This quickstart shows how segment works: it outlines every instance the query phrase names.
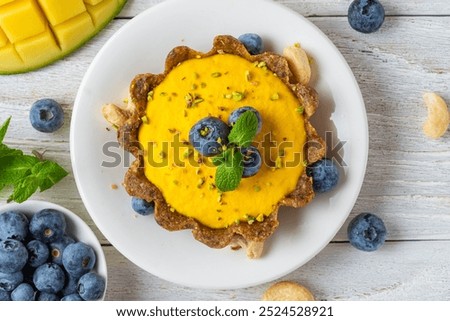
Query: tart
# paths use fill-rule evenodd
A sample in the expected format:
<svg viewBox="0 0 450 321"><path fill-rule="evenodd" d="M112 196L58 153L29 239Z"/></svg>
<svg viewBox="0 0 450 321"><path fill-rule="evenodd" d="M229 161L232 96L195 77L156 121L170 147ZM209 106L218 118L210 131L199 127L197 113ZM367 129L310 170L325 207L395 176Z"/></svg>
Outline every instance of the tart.
<svg viewBox="0 0 450 321"><path fill-rule="evenodd" d="M296 82L286 59L279 55L268 52L252 56L239 41L230 35L215 36L212 49L205 53L183 46L174 48L166 57L165 70L162 74L139 74L131 81L129 103L127 109L120 109L113 105L106 105L103 110L105 117L118 127L118 140L124 149L132 153L136 159L125 175L123 184L129 194L155 203L155 221L164 228L171 231L191 229L195 239L212 248L222 248L230 245L232 249L245 248L249 258L256 258L262 255L264 242L273 234L279 224L277 217L280 206L303 207L315 197L311 178L306 175L306 166L322 158L325 152L325 144L309 121L318 106L318 96L314 89ZM215 184L215 167L209 157L204 157L194 149L189 140L189 131L198 120L207 116L219 118L226 122L231 112L243 106L250 106L258 111L262 119L262 127L252 145L258 148L263 160L261 168L256 175L242 179L236 190L221 192Z"/></svg>

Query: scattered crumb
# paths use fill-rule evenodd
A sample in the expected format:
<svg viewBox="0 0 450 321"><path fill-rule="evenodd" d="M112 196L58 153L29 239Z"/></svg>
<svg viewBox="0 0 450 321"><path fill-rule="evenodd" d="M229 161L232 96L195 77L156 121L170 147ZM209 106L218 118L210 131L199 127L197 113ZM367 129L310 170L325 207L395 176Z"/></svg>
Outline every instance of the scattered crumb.
<svg viewBox="0 0 450 321"><path fill-rule="evenodd" d="M118 185L116 184L111 184L111 189L116 190L118 189Z"/></svg>

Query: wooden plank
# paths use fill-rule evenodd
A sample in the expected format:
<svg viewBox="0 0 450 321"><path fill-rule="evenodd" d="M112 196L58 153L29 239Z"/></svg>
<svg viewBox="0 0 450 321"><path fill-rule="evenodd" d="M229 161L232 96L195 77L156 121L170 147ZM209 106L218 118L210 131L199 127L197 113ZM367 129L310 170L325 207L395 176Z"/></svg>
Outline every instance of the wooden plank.
<svg viewBox="0 0 450 321"><path fill-rule="evenodd" d="M428 1L426 0L399 0L395 1L381 1L385 9L387 15L393 16L404 15L446 15L450 14L450 7L447 0ZM275 2L282 4L305 16L346 16L350 0L275 0ZM118 17L132 17L145 10L164 1L165 0L130 0Z"/></svg>
<svg viewBox="0 0 450 321"><path fill-rule="evenodd" d="M448 241L442 242L389 242L376 252L369 253L356 250L350 244L330 244L311 261L282 279L296 281L309 288L318 300L450 300L450 275L446 272L450 263L450 245ZM263 293L273 282L239 290L199 290L176 285L158 278L142 270L117 253L113 247L104 247L108 263L109 276L106 300L112 300L260 300Z"/></svg>

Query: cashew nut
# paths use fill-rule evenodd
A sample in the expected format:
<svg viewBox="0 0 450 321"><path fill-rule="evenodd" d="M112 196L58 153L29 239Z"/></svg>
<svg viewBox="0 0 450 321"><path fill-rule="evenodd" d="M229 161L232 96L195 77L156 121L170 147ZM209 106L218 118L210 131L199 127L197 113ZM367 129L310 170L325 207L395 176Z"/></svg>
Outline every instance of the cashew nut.
<svg viewBox="0 0 450 321"><path fill-rule="evenodd" d="M283 51L283 55L288 62L290 68L295 77L298 82L304 85L308 84L311 78L311 70L310 66L309 59L306 53L299 43L286 47Z"/></svg>
<svg viewBox="0 0 450 321"><path fill-rule="evenodd" d="M450 116L447 105L443 99L435 93L430 92L423 95L424 102L428 109L428 117L423 126L423 131L425 135L433 139L436 139L444 135L449 125L450 121Z"/></svg>
<svg viewBox="0 0 450 321"><path fill-rule="evenodd" d="M305 287L295 282L291 281L282 281L272 285L267 289L263 295L262 300L265 301L315 301L313 294Z"/></svg>
<svg viewBox="0 0 450 321"><path fill-rule="evenodd" d="M102 107L102 113L105 119L110 123L115 126L119 127L123 126L129 117L126 111L119 107L113 104L107 104Z"/></svg>

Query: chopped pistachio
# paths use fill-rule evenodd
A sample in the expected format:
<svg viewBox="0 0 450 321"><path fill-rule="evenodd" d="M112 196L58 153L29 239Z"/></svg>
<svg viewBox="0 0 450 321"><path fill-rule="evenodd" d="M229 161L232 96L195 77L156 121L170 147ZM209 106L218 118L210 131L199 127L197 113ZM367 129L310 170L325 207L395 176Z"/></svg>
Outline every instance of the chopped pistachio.
<svg viewBox="0 0 450 321"><path fill-rule="evenodd" d="M188 116L187 110L183 110L183 114L185 118L186 117Z"/></svg>
<svg viewBox="0 0 450 321"><path fill-rule="evenodd" d="M195 94L187 93L184 98L186 102L186 107L189 108L195 107L200 103L204 101L198 94Z"/></svg>
<svg viewBox="0 0 450 321"><path fill-rule="evenodd" d="M256 67L257 67L259 63L260 62L256 61L252 64Z"/></svg>
<svg viewBox="0 0 450 321"><path fill-rule="evenodd" d="M220 137L218 137L216 141L217 141L217 143L221 144L222 142L222 138Z"/></svg>
<svg viewBox="0 0 450 321"><path fill-rule="evenodd" d="M303 164L306 168L308 165L308 161L306 160L305 161L304 159Z"/></svg>
<svg viewBox="0 0 450 321"><path fill-rule="evenodd" d="M196 170L196 175L200 175L201 174L201 170L202 169L198 168Z"/></svg>
<svg viewBox="0 0 450 321"><path fill-rule="evenodd" d="M199 179L197 183L197 188L201 188L204 184L205 182L205 178L203 177Z"/></svg>
<svg viewBox="0 0 450 321"><path fill-rule="evenodd" d="M223 211L220 209L216 209L216 213L217 212L219 213ZM219 220L221 220L220 216L218 219Z"/></svg>
<svg viewBox="0 0 450 321"><path fill-rule="evenodd" d="M196 98L193 103L193 106L195 106L204 101L204 99L202 98Z"/></svg>
<svg viewBox="0 0 450 321"><path fill-rule="evenodd" d="M207 127L205 127L200 130L200 134L203 138L204 137L209 133L209 128Z"/></svg>
<svg viewBox="0 0 450 321"><path fill-rule="evenodd" d="M260 222L264 221L264 215L263 214L259 214L256 218L257 221Z"/></svg>
<svg viewBox="0 0 450 321"><path fill-rule="evenodd" d="M149 124L149 121L147 116L145 115L141 117L142 122L145 124Z"/></svg>
<svg viewBox="0 0 450 321"><path fill-rule="evenodd" d="M285 155L286 154L284 149L280 149L278 152L278 156L280 157L284 157Z"/></svg>
<svg viewBox="0 0 450 321"><path fill-rule="evenodd" d="M195 84L192 84L191 89L193 90L195 90L199 87Z"/></svg>
<svg viewBox="0 0 450 321"><path fill-rule="evenodd" d="M169 95L165 92L161 92L160 95L161 96L165 97L165 96Z"/></svg>
<svg viewBox="0 0 450 321"><path fill-rule="evenodd" d="M235 101L240 101L245 98L245 94L241 92L234 91L233 93L232 91L232 99Z"/></svg>
<svg viewBox="0 0 450 321"><path fill-rule="evenodd" d="M216 188L215 184L211 183L210 182L208 189L210 190L214 190Z"/></svg>
<svg viewBox="0 0 450 321"><path fill-rule="evenodd" d="M246 70L245 73L245 77L247 81L250 81L252 77L251 78L251 74L249 70Z"/></svg>
<svg viewBox="0 0 450 321"><path fill-rule="evenodd" d="M263 68L267 66L266 62L262 61L258 63L257 66L259 68Z"/></svg>
<svg viewBox="0 0 450 321"><path fill-rule="evenodd" d="M172 128L168 129L169 132L173 134L178 132L179 134L179 131L175 128Z"/></svg>
<svg viewBox="0 0 450 321"><path fill-rule="evenodd" d="M175 92L173 92L170 94L174 97L177 97L179 95Z"/></svg>
<svg viewBox="0 0 450 321"><path fill-rule="evenodd" d="M112 128L117 131L118 131L119 127L117 125L113 124L112 123Z"/></svg>
<svg viewBox="0 0 450 321"><path fill-rule="evenodd" d="M222 96L226 99L231 99L233 97L232 94L225 94Z"/></svg>
<svg viewBox="0 0 450 321"><path fill-rule="evenodd" d="M124 98L123 101L123 103L127 104L128 102L128 98Z"/></svg>
<svg viewBox="0 0 450 321"><path fill-rule="evenodd" d="M297 107L296 111L300 114L303 114L304 112L304 107L302 106L298 106L300 107Z"/></svg>
<svg viewBox="0 0 450 321"><path fill-rule="evenodd" d="M219 72L214 72L210 75L214 78L217 78L222 76L223 75Z"/></svg>
<svg viewBox="0 0 450 321"><path fill-rule="evenodd" d="M194 79L198 79L199 78L199 74L196 72L193 73Z"/></svg>
<svg viewBox="0 0 450 321"><path fill-rule="evenodd" d="M176 185L180 184L179 183L179 181L177 180L173 180L173 184Z"/></svg>
<svg viewBox="0 0 450 321"><path fill-rule="evenodd" d="M218 196L217 201L219 202L217 203L222 203L223 197L223 193L219 193Z"/></svg>
<svg viewBox="0 0 450 321"><path fill-rule="evenodd" d="M237 219L233 222L237 225L240 224L240 220L238 219Z"/></svg>
<svg viewBox="0 0 450 321"><path fill-rule="evenodd" d="M162 150L159 154L160 158L163 159L167 156L165 152L163 151Z"/></svg>
<svg viewBox="0 0 450 321"><path fill-rule="evenodd" d="M270 99L273 101L278 100L280 97L278 93L277 92L273 94L272 95Z"/></svg>
<svg viewBox="0 0 450 321"><path fill-rule="evenodd" d="M207 86L205 82L201 82L200 84L201 88L205 88Z"/></svg>
<svg viewBox="0 0 450 321"><path fill-rule="evenodd" d="M276 159L275 164L275 168L278 169L282 168L283 166L281 157L278 156Z"/></svg>
<svg viewBox="0 0 450 321"><path fill-rule="evenodd" d="M170 212L173 212L171 213L175 212L175 209L173 207L171 207L169 208Z"/></svg>
<svg viewBox="0 0 450 321"><path fill-rule="evenodd" d="M153 91L149 91L147 95L147 101L151 101L153 98L154 91L153 93Z"/></svg>
<svg viewBox="0 0 450 321"><path fill-rule="evenodd" d="M254 185L253 188L255 192L260 192L261 191L261 187L257 185Z"/></svg>
<svg viewBox="0 0 450 321"><path fill-rule="evenodd" d="M183 158L186 159L190 157L193 153L193 150L191 149L187 149L183 154Z"/></svg>

